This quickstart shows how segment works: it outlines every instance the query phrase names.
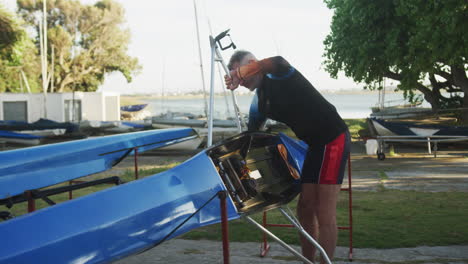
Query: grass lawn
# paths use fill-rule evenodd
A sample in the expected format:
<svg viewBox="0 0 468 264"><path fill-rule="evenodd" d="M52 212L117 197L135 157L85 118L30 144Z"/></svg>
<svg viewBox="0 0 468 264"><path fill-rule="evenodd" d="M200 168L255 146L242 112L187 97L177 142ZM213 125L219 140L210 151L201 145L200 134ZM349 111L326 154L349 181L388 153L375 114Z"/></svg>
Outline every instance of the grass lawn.
<svg viewBox="0 0 468 264"><path fill-rule="evenodd" d="M136 97L128 96L121 96L120 99L120 105L123 106L130 105L143 104L143 102L137 98Z"/></svg>
<svg viewBox="0 0 468 264"><path fill-rule="evenodd" d="M377 192L367 192L357 191L353 192L353 246L359 248L389 248L412 247L425 245L430 246L457 245L468 244L468 203L464 202L468 199L468 193L457 192L443 193L428 193L409 191L386 190ZM256 228L242 220L230 221L230 241L253 242L261 240L262 234ZM194 230L182 237L189 239L208 239L219 240L221 230L219 224ZM270 229L287 243L298 244L298 235L294 228L283 228L271 227ZM338 207L338 226L348 226L347 195L343 192ZM276 209L268 213L268 223L289 223ZM348 246L348 231L340 229L338 245ZM253 218L261 222L261 214L256 214ZM290 205L291 210L295 210L295 200Z"/></svg>
<svg viewBox="0 0 468 264"><path fill-rule="evenodd" d="M347 125L351 135L352 139L359 139L360 137L361 136L357 133L361 130L364 130L368 128L368 123L367 125L366 119L346 119L344 120Z"/></svg>

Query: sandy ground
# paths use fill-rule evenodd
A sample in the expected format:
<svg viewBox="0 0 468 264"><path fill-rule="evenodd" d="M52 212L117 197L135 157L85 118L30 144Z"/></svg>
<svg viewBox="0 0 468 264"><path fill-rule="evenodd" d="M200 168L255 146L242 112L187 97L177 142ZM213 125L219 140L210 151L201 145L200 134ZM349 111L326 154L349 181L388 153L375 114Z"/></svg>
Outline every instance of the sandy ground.
<svg viewBox="0 0 468 264"><path fill-rule="evenodd" d="M423 247L411 248L389 249L380 250L374 249L354 249L353 254L353 261L349 261L348 256L348 248L338 247L336 253L333 263L340 263L367 264L371 263L386 264L392 263L399 264L407 263L428 264L434 264L439 263L448 264L452 263L455 264L468 263L468 246L453 246L449 247ZM115 262L119 264L142 264L165 263L217 264L223 263L222 246L221 242L208 241L204 240L200 241L173 239L151 250L138 255L131 256L125 259ZM269 253L264 257L259 257L260 249L260 243L248 242L250 243L244 243L230 242L230 263L240 264L258 264L262 263L283 264L299 264L303 262L297 260L291 253L276 243L272 243ZM293 246L296 250L300 250L298 246Z"/></svg>
<svg viewBox="0 0 468 264"><path fill-rule="evenodd" d="M394 189L423 191L425 192L468 191L468 151L449 149L441 147L436 158L424 149L407 148L395 145L396 156L387 155L386 160L380 161L374 156L365 155L365 145L361 142L354 142L352 148L352 190L368 190L372 191L382 187ZM116 263L120 264L178 263L222 263L222 248L221 242L211 241L196 241L177 239L172 239L155 248L144 253L126 258ZM468 263L468 245L464 246L426 247L391 249L383 250L358 248L353 250L353 263L416 263L420 264L441 263ZM269 253L265 258L259 257L260 243L230 243L230 263L301 263L287 251L274 242ZM140 168L151 168L174 162L182 162L195 153L167 154L160 153L156 155L146 155L140 157L138 163ZM115 175L134 168L134 159L127 159L110 171ZM348 259L348 248L338 247L334 263L351 263Z"/></svg>

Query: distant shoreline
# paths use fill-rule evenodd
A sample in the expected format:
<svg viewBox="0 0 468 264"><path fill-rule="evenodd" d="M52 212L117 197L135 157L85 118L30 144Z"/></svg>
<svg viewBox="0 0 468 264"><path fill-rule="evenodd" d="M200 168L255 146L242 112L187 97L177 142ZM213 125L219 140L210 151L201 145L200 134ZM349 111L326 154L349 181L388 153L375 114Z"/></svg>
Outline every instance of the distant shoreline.
<svg viewBox="0 0 468 264"><path fill-rule="evenodd" d="M170 100L173 99L196 99L204 97L202 93L188 93L186 94L176 94L178 95L173 94L161 96L160 94L122 94L120 98L125 98L137 100L160 99L162 98ZM340 90L336 91L326 90L321 90L320 93L325 95L336 94L377 94L379 91L361 90ZM237 93L236 91L236 96L253 95L253 92L249 92ZM400 91L396 92L394 91L386 91L387 94L394 94L403 93ZM219 93L219 92L214 95L217 96L224 96L224 93ZM209 97L209 93L205 96Z"/></svg>

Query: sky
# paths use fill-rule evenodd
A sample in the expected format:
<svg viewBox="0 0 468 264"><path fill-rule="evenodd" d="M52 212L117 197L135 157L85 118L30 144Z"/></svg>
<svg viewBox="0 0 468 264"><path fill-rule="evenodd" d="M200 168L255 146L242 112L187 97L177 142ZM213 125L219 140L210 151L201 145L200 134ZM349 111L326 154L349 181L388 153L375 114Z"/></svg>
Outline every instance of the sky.
<svg viewBox="0 0 468 264"><path fill-rule="evenodd" d="M206 90L210 88L210 68L211 56L209 40L210 30L216 35L229 28L230 34L238 49L250 50L259 59L280 55L285 58L305 76L318 90L358 89L362 86L343 76L333 80L322 66L324 49L323 41L330 30L330 24L333 13L321 0L196 0ZM126 24L123 26L131 30L131 42L129 48L129 55L137 57L143 68L140 74L134 77L132 83L127 83L120 73L109 74L99 90L117 92L124 94L140 93L161 94L196 91L203 89L198 48L193 0L117 0L126 10ZM215 85L217 92L222 89L219 75L216 69ZM233 49L222 51L222 56L227 63L233 51ZM0 0L0 2L10 7L15 5L15 0ZM80 0L84 3L93 4L97 0Z"/></svg>

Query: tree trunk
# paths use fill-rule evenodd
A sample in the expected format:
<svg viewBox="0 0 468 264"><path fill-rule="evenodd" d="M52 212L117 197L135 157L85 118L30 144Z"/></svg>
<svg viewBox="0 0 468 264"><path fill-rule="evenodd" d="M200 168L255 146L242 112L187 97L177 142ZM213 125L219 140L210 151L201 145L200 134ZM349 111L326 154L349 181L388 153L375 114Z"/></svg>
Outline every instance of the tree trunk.
<svg viewBox="0 0 468 264"><path fill-rule="evenodd" d="M463 104L463 108L461 112L461 121L464 125L468 125L468 91L465 91L464 94Z"/></svg>
<svg viewBox="0 0 468 264"><path fill-rule="evenodd" d="M451 66L452 73L455 85L460 87L463 92L463 104L460 117L463 124L468 124L468 79L465 71L463 65L459 66Z"/></svg>
<svg viewBox="0 0 468 264"><path fill-rule="evenodd" d="M431 90L425 86L420 83L416 81L413 86L418 90L424 95L424 99L431 105L432 109L436 111L440 109L440 104L439 99L436 94L433 94ZM401 74L395 73L390 71L386 71L388 72L384 73L384 77L392 79L401 82L402 78Z"/></svg>
<svg viewBox="0 0 468 264"><path fill-rule="evenodd" d="M74 81L71 73L67 73L63 79L59 82L57 84L59 94L60 93L64 92L64 91L68 84L72 83Z"/></svg>
<svg viewBox="0 0 468 264"><path fill-rule="evenodd" d="M439 97L437 92L434 92L429 89L425 86L418 82L416 82L415 85L416 89L423 93L424 97L425 100L430 104L433 111L438 111L440 108L440 102Z"/></svg>

